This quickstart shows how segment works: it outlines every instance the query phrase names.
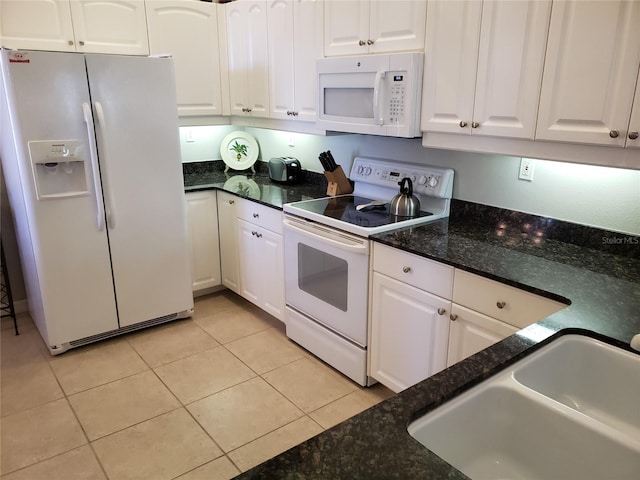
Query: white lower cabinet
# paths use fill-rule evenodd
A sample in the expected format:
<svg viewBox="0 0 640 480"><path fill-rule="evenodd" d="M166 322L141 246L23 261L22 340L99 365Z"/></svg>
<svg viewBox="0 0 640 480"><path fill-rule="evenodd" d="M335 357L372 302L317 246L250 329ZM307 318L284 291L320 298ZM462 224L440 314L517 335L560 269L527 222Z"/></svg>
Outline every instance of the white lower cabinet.
<svg viewBox="0 0 640 480"><path fill-rule="evenodd" d="M239 269L237 231L237 206L236 202L241 199L233 195L219 190L217 194L218 218L220 250L221 278L222 284L236 293L239 293Z"/></svg>
<svg viewBox="0 0 640 480"><path fill-rule="evenodd" d="M449 366L482 350L565 307L565 304L431 260L374 242L373 251L368 357L369 375L395 392L403 390Z"/></svg>
<svg viewBox="0 0 640 480"><path fill-rule="evenodd" d="M216 191L210 190L186 193L188 238L189 242L192 279L192 288L195 293L221 285L218 223Z"/></svg>
<svg viewBox="0 0 640 480"><path fill-rule="evenodd" d="M447 357L447 347L450 323L448 315L451 305L450 301L398 281L374 271L372 291L372 314L370 352L370 375L395 392L399 392L445 368Z"/></svg>
<svg viewBox="0 0 640 480"><path fill-rule="evenodd" d="M281 212L244 199L238 199L237 235L239 278L239 294L273 316L284 321L285 298L284 287L284 261Z"/></svg>
<svg viewBox="0 0 640 480"><path fill-rule="evenodd" d="M369 375L395 392L399 392L445 368L447 359L447 348L450 323L449 318L453 277L453 268L427 259L376 243L373 249L373 272L372 276L369 354Z"/></svg>
<svg viewBox="0 0 640 480"><path fill-rule="evenodd" d="M451 308L448 352L447 357L447 367L452 365L494 344L516 332L517 328L505 323L454 303Z"/></svg>

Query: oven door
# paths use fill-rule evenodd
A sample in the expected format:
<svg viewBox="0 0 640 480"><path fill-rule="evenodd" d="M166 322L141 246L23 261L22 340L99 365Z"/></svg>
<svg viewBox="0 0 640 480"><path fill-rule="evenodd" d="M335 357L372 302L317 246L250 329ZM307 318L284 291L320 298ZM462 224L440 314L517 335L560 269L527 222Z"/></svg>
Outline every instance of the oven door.
<svg viewBox="0 0 640 480"><path fill-rule="evenodd" d="M355 236L295 217L285 216L284 225L285 265L285 295L287 304L362 347L366 347L367 331L367 301L369 266L369 240Z"/></svg>

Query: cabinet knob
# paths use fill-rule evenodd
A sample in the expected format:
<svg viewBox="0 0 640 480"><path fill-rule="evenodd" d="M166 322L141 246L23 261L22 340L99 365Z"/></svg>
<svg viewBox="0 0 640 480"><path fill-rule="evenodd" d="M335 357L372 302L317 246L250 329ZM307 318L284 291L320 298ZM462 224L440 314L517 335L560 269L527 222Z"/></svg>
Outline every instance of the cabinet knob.
<svg viewBox="0 0 640 480"><path fill-rule="evenodd" d="M227 202L231 205L235 204L235 201L234 200L230 200Z"/></svg>
<svg viewBox="0 0 640 480"><path fill-rule="evenodd" d="M73 40L68 40L68 45L73 45L74 44Z"/></svg>
<svg viewBox="0 0 640 480"><path fill-rule="evenodd" d="M471 128L475 128L474 129L479 127L480 124L477 122L472 122L471 126L473 127Z"/></svg>
<svg viewBox="0 0 640 480"><path fill-rule="evenodd" d="M252 108L247 108L247 112L249 113L252 112Z"/></svg>
<svg viewBox="0 0 640 480"><path fill-rule="evenodd" d="M252 236L256 236L257 234L257 232L256 231L252 231Z"/></svg>
<svg viewBox="0 0 640 480"><path fill-rule="evenodd" d="M257 238L261 238L262 236L262 234L261 233L257 233L256 231L256 234Z"/></svg>
<svg viewBox="0 0 640 480"><path fill-rule="evenodd" d="M464 121L460 121L459 124L460 127L463 128L467 127L468 123Z"/></svg>
<svg viewBox="0 0 640 480"><path fill-rule="evenodd" d="M438 315L444 315L446 312L447 311L443 308L438 308L437 311Z"/></svg>
<svg viewBox="0 0 640 480"><path fill-rule="evenodd" d="M292 111L292 115L295 117L298 116L298 112L294 111Z"/></svg>
<svg viewBox="0 0 640 480"><path fill-rule="evenodd" d="M79 41L80 46L84 46L85 44L85 42L83 41Z"/></svg>
<svg viewBox="0 0 640 480"><path fill-rule="evenodd" d="M502 301L497 301L496 306L498 307L496 308L502 309L506 306L506 302Z"/></svg>
<svg viewBox="0 0 640 480"><path fill-rule="evenodd" d="M638 138L639 136L639 132L637 131L630 131L628 134L628 138L632 140L634 140Z"/></svg>
<svg viewBox="0 0 640 480"><path fill-rule="evenodd" d="M253 218L259 218L259 214L257 213L253 213Z"/></svg>
<svg viewBox="0 0 640 480"><path fill-rule="evenodd" d="M450 314L449 316L451 321L456 321L458 317L457 314Z"/></svg>
<svg viewBox="0 0 640 480"><path fill-rule="evenodd" d="M402 270L404 273L408 273L411 272L411 267L407 266L404 266L402 269Z"/></svg>
<svg viewBox="0 0 640 480"><path fill-rule="evenodd" d="M359 40L359 42L358 42L360 46L363 46L367 43L363 40Z"/></svg>
<svg viewBox="0 0 640 480"><path fill-rule="evenodd" d="M373 45L374 43L374 41L370 39L366 41L367 45Z"/></svg>
<svg viewBox="0 0 640 480"><path fill-rule="evenodd" d="M617 130L612 130L609 132L609 136L612 138L617 138L619 135L619 131Z"/></svg>

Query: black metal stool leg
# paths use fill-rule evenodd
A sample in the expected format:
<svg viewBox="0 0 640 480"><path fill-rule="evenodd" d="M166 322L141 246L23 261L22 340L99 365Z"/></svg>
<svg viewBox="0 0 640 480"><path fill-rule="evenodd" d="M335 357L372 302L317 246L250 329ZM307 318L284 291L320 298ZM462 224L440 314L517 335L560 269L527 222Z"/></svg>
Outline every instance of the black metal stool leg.
<svg viewBox="0 0 640 480"><path fill-rule="evenodd" d="M1 308L2 312L1 317L9 316L13 319L15 334L19 336L19 334L11 289L10 282L6 266L4 251L1 239L0 242L0 251L1 271L0 294Z"/></svg>

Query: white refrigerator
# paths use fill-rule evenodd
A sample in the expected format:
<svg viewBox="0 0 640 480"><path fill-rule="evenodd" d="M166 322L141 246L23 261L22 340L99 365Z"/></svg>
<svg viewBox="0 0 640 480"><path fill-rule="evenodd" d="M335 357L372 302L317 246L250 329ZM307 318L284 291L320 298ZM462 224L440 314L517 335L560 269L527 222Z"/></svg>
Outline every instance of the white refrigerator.
<svg viewBox="0 0 640 480"><path fill-rule="evenodd" d="M172 59L164 58L2 50L0 61L2 76L0 131L0 156L16 230L30 313L41 334L53 355L103 338L190 315L193 308L185 219L185 207Z"/></svg>

